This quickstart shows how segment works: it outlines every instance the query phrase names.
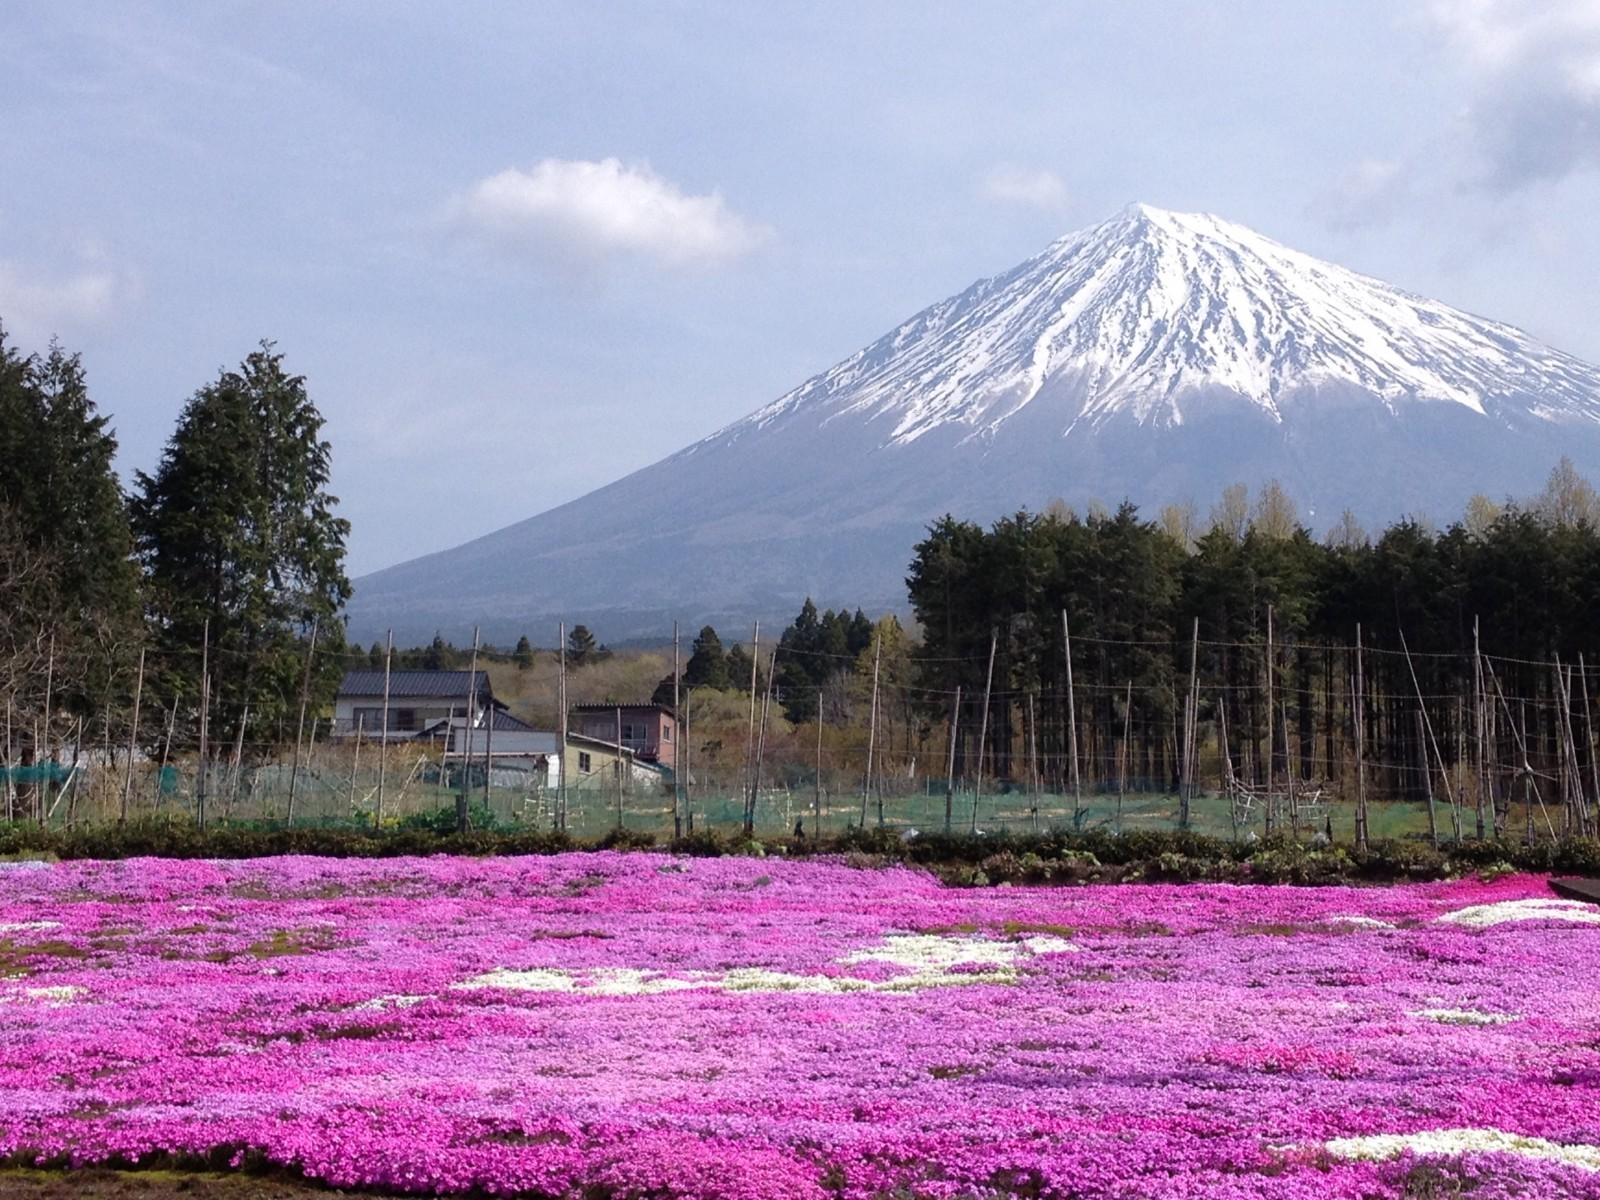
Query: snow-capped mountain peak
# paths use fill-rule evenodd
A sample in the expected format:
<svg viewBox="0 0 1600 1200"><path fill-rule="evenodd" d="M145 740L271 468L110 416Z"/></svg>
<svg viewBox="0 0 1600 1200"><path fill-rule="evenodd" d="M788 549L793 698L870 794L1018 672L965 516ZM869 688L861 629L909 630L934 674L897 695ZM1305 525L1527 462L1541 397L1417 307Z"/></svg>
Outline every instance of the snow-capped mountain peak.
<svg viewBox="0 0 1600 1200"><path fill-rule="evenodd" d="M1314 529L1342 512L1383 525L1407 513L1449 521L1473 495L1531 496L1564 455L1589 474L1600 470L1600 371L1520 333L1300 253L1222 218L1135 205L928 309L782 398L703 441L578 499L455 549L358 580L350 634L364 641L390 627L415 639L480 623L496 640L578 617L616 637L664 632L678 618L722 624L790 616L804 597L879 611L904 607L904 566L931 522L946 514L981 523L1060 500L1070 505L1208 506L1231 484L1281 483Z"/></svg>
<svg viewBox="0 0 1600 1200"><path fill-rule="evenodd" d="M1392 409L1414 402L1454 403L1485 417L1504 417L1506 405L1533 417L1600 419L1600 372L1505 325L1476 317L1302 253L1219 217L1134 204L1099 225L1067 235L1028 261L921 312L876 342L710 440L727 440L778 421L865 417L883 444L905 444L954 423L971 436L990 433L1030 405L1048 402L1062 436L1121 413L1143 424L1180 424L1211 396L1246 400L1277 420L1307 391L1354 388Z"/></svg>

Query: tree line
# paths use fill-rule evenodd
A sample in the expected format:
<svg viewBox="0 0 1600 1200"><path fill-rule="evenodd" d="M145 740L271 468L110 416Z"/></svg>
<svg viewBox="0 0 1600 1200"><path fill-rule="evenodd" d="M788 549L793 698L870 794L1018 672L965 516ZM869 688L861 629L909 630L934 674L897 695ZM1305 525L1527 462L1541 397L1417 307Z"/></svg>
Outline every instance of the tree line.
<svg viewBox="0 0 1600 1200"><path fill-rule="evenodd" d="M14 346L0 325L0 656L0 702L5 706L5 761L8 767L59 757L65 745L120 748L129 742L134 709L141 711L137 741L168 753L194 746L204 730L216 746L244 738L281 742L292 737L303 698L315 706L332 692L337 654L312 659L309 649L342 649L341 610L351 591L343 566L348 526L329 491L331 452L303 378L290 372L273 344L264 341L235 368L224 369L188 397L153 472L136 472L125 490L114 469L116 436L91 395L81 357L54 343L41 354Z"/></svg>
<svg viewBox="0 0 1600 1200"><path fill-rule="evenodd" d="M1082 517L1057 505L1043 514L1020 512L987 528L946 516L916 546L906 584L922 637L916 657L925 713L956 728L955 770L1007 779L1038 769L1055 788L1069 787L1075 732L1080 785L1109 786L1128 775L1168 788L1180 785L1192 740L1211 755L1212 779L1328 781L1351 788L1359 714L1363 778L1378 794L1416 798L1445 787L1502 814L1518 788L1537 787L1552 804L1577 787L1600 788L1589 717L1600 656L1600 509L1593 488L1563 461L1542 496L1522 504L1474 498L1463 517L1443 530L1407 518L1370 537L1348 514L1320 541L1299 521L1282 488L1269 484L1252 508L1242 487L1228 489L1202 527L1190 510L1168 510L1148 521L1131 505Z"/></svg>

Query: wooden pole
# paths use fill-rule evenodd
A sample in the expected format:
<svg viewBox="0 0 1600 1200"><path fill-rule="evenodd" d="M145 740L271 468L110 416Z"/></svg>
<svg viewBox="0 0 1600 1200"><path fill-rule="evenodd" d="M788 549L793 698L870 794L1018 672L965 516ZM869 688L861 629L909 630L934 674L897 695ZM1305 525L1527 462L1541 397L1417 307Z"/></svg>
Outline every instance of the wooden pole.
<svg viewBox="0 0 1600 1200"><path fill-rule="evenodd" d="M5 800L6 819L8 823L15 821L15 793L13 773L15 768L13 734L13 698L8 695L6 705L5 751L6 761Z"/></svg>
<svg viewBox="0 0 1600 1200"><path fill-rule="evenodd" d="M1286 784L1285 796L1290 818L1291 836L1297 840L1299 836L1299 816L1295 788L1295 776L1290 755L1289 726L1287 707L1287 687L1280 701L1284 742L1284 753Z"/></svg>
<svg viewBox="0 0 1600 1200"><path fill-rule="evenodd" d="M1430 745L1440 773L1448 802L1454 811L1456 804L1454 791L1427 711L1417 674L1403 632L1398 630L1408 668L1417 697L1426 739L1422 746L1425 763ZM1437 832L1434 826L1432 788L1430 781L1428 790L1430 810L1430 828L1437 844Z"/></svg>
<svg viewBox="0 0 1600 1200"><path fill-rule="evenodd" d="M243 709L237 734L233 760L233 777L228 801L224 815L225 820L230 817L238 798L242 774L242 752L247 724L250 713L250 707L247 702Z"/></svg>
<svg viewBox="0 0 1600 1200"><path fill-rule="evenodd" d="M208 744L208 726L211 695L211 677L209 671L203 671L201 679L201 699L199 746L196 786L196 821L199 827L204 828L206 820L206 799Z"/></svg>
<svg viewBox="0 0 1600 1200"><path fill-rule="evenodd" d="M748 800L750 778L754 755L758 668L759 660L759 634L760 624L758 620L754 624L752 645L746 749L741 777L741 791L745 799L744 827L748 830L752 821Z"/></svg>
<svg viewBox="0 0 1600 1200"><path fill-rule="evenodd" d="M685 827L686 833L692 834L694 830L692 803L692 736L691 721L692 697L693 687L684 692L684 718L681 742L684 753L684 793Z"/></svg>
<svg viewBox="0 0 1600 1200"><path fill-rule="evenodd" d="M864 828L866 823L868 798L872 794L874 757L876 738L879 695L879 675L881 655L881 639L874 630L874 652L872 686L869 721L869 737L861 805L860 825ZM882 826L882 807L880 793L879 814L879 825Z"/></svg>
<svg viewBox="0 0 1600 1200"><path fill-rule="evenodd" d="M52 631L48 642L45 698L43 714L43 737L44 757L41 761L36 748L35 757L45 768L40 774L39 783L35 790L38 795L38 811L41 825L50 809L51 771L47 764L55 762L52 746L53 732L53 690L55 658L54 654L55 636ZM36 737L36 744L41 740Z"/></svg>
<svg viewBox="0 0 1600 1200"><path fill-rule="evenodd" d="M464 744L460 764L461 780L456 802L456 819L457 833L467 833L469 826L469 780L471 756L471 737L477 693L476 681L478 656L480 645L480 629L475 625L467 685L464 721ZM453 734L451 723L447 722L446 755L447 757Z"/></svg>
<svg viewBox="0 0 1600 1200"><path fill-rule="evenodd" d="M1194 787L1194 775L1198 759L1194 745L1198 723L1197 704L1198 679L1197 674L1199 621L1198 617L1193 619L1191 649L1191 664L1185 720L1184 749L1185 770L1180 802L1180 828L1187 830L1191 822L1191 810Z"/></svg>
<svg viewBox="0 0 1600 1200"><path fill-rule="evenodd" d="M1356 756L1357 803L1356 840L1358 848L1363 850L1367 847L1370 835L1369 816L1365 783L1365 734L1366 730L1364 676L1364 658L1361 627L1359 622L1356 627L1356 662L1353 710L1354 736Z"/></svg>
<svg viewBox="0 0 1600 1200"><path fill-rule="evenodd" d="M771 651L769 658L769 666L761 709L749 810L750 816L750 826L747 832L753 833L754 823L759 797L759 791L764 761L764 754L767 728L774 681L777 647ZM881 801L880 803L880 825L881 823Z"/></svg>
<svg viewBox="0 0 1600 1200"><path fill-rule="evenodd" d="M127 819L138 736L145 662L145 650L141 647L138 660L134 703L129 738L127 761L119 809L119 823L125 824ZM9 755L9 711L8 713L8 757Z"/></svg>
<svg viewBox="0 0 1600 1200"><path fill-rule="evenodd" d="M492 738L495 719L495 711L492 698L485 707L485 760L485 777L483 796L485 806L491 816L493 812L492 799ZM486 670L486 683L489 675Z"/></svg>
<svg viewBox="0 0 1600 1200"><path fill-rule="evenodd" d="M1238 813L1239 805L1238 801L1239 781L1234 774L1226 715L1227 711L1227 694L1225 689L1219 696L1218 711L1219 727L1218 734L1219 746L1222 762L1224 785L1229 805L1230 822L1234 841L1238 842L1239 832Z"/></svg>
<svg viewBox="0 0 1600 1200"><path fill-rule="evenodd" d="M1064 656L1068 711L1068 735L1071 779L1074 799L1073 826L1075 832L1081 828L1083 818L1078 736L1070 632L1067 612L1064 607L1061 611L1064 645Z"/></svg>
<svg viewBox="0 0 1600 1200"><path fill-rule="evenodd" d="M292 828L294 818L305 718L309 694L309 683L315 647L319 629L319 618L314 616L308 647L299 702L299 713L286 818L286 825Z"/></svg>
<svg viewBox="0 0 1600 1200"><path fill-rule="evenodd" d="M1535 803L1544 811L1543 801L1535 783L1526 740L1525 712L1521 727L1512 712L1491 662L1486 659L1485 664L1488 682L1493 688L1517 746L1521 761L1520 776L1523 780L1526 814L1526 840L1531 845L1534 838L1533 807ZM1548 812L1543 812L1553 840L1555 836L1554 828L1549 819Z"/></svg>
<svg viewBox="0 0 1600 1200"><path fill-rule="evenodd" d="M559 730L557 800L555 826L560 833L567 830L567 781L569 773L569 745L566 656L567 639L564 621L559 624L558 643L558 707L559 711L558 724Z"/></svg>
<svg viewBox="0 0 1600 1200"><path fill-rule="evenodd" d="M1036 832L1039 826L1039 781L1035 703L1034 693L1028 692L1026 700L1029 747L1029 785L1031 800L1030 811L1032 827Z"/></svg>
<svg viewBox="0 0 1600 1200"><path fill-rule="evenodd" d="M1581 837L1587 826L1584 785L1572 721L1572 684L1573 668L1563 668L1558 655L1554 659L1559 714L1561 720L1564 832L1570 834L1574 826Z"/></svg>
<svg viewBox="0 0 1600 1200"><path fill-rule="evenodd" d="M1427 801L1429 836L1435 848L1439 845L1439 839L1432 782L1432 770L1427 751L1424 714L1419 707L1416 720L1416 728Z"/></svg>
<svg viewBox="0 0 1600 1200"><path fill-rule="evenodd" d="M364 731L364 715L358 714L354 740L350 781L348 792L347 803L351 816L354 817L356 786L359 767L359 754Z"/></svg>
<svg viewBox="0 0 1600 1200"><path fill-rule="evenodd" d="M820 689L819 690L816 715L816 736L814 792L813 797L813 836L820 839L822 832L822 808L823 726Z"/></svg>
<svg viewBox="0 0 1600 1200"><path fill-rule="evenodd" d="M386 641L380 737L380 754L377 795L374 817L374 829L382 829L385 800L387 746L390 723L390 706L393 647L393 633L391 627L386 634Z"/></svg>
<svg viewBox="0 0 1600 1200"><path fill-rule="evenodd" d="M1485 839L1485 806L1489 799L1489 780L1486 749L1487 745L1488 719L1485 702L1485 685L1479 637L1479 619L1475 614L1473 625L1475 732L1477 763L1476 834L1478 841Z"/></svg>
<svg viewBox="0 0 1600 1200"><path fill-rule="evenodd" d="M624 790L625 750L623 746L621 706L615 708L615 739L617 750L617 760L615 776L616 786L615 800L616 806L616 827L619 831L624 828Z"/></svg>
<svg viewBox="0 0 1600 1200"><path fill-rule="evenodd" d="M971 814L971 832L977 833L978 811L983 779L983 770L989 711L992 693L993 672L998 640L998 630L992 632L983 705L982 705L973 802Z"/></svg>
<svg viewBox="0 0 1600 1200"><path fill-rule="evenodd" d="M673 706L672 717L675 737L681 742L681 729L676 728L680 719L680 642L679 623L675 620L673 624ZM675 743L673 754L673 812L674 838L681 838L683 828L681 811L682 791L677 748Z"/></svg>
<svg viewBox="0 0 1600 1200"><path fill-rule="evenodd" d="M1457 741L1453 770L1459 783L1461 770L1466 761L1465 701L1461 695L1457 695L1455 721ZM1454 842L1458 845L1463 841L1461 804L1456 802L1452 807L1452 826ZM1458 802L1462 797L1458 791L1457 796Z"/></svg>
<svg viewBox="0 0 1600 1200"><path fill-rule="evenodd" d="M960 708L961 702L961 688L958 683L954 697L951 714L947 760L947 779L944 829L947 834L951 832L953 815L955 764L958 741Z"/></svg>
<svg viewBox="0 0 1600 1200"><path fill-rule="evenodd" d="M1265 688L1266 692L1267 749L1266 778L1265 831L1269 838L1274 831L1276 823L1275 765L1274 712L1273 696L1274 688L1274 664L1273 607L1270 603L1267 607Z"/></svg>
<svg viewBox="0 0 1600 1200"><path fill-rule="evenodd" d="M1600 761L1597 757L1592 718L1592 706L1588 687L1584 655L1579 654L1579 677L1581 688L1585 733L1585 750L1588 757L1595 808L1586 807L1590 819L1585 833L1591 837L1598 831L1596 818L1600 818Z"/></svg>
<svg viewBox="0 0 1600 1200"><path fill-rule="evenodd" d="M1126 792L1131 735L1132 696L1133 682L1130 677L1126 685L1124 717L1121 744L1119 750L1118 779L1118 793L1115 826L1118 835L1122 833L1124 803Z"/></svg>

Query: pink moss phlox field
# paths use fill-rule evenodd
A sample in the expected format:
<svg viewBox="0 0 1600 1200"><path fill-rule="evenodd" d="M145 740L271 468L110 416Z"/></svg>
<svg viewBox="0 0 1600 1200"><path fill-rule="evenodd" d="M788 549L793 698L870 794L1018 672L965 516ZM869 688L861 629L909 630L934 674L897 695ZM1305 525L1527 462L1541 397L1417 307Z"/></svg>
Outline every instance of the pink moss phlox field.
<svg viewBox="0 0 1600 1200"><path fill-rule="evenodd" d="M782 1200L789 1197L1371 1197L1417 1195L1600 1197L1600 926L1532 878L1365 889L1187 886L948 890L924 874L822 863L590 854L528 859L139 861L0 866L0 1152L18 1160L129 1162L193 1155L280 1165L333 1185L411 1192Z"/></svg>

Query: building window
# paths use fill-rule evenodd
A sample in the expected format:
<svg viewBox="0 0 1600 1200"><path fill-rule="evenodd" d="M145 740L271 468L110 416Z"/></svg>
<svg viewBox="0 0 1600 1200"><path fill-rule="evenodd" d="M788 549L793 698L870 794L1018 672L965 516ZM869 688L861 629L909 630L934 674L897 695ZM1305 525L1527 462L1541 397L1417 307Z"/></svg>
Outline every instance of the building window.
<svg viewBox="0 0 1600 1200"><path fill-rule="evenodd" d="M410 708L401 708L392 711L392 728L397 731L414 731L418 729L417 710Z"/></svg>
<svg viewBox="0 0 1600 1200"><path fill-rule="evenodd" d="M672 735L672 730L671 726L665 725L662 728L662 732L661 736L663 742L670 742L673 740Z"/></svg>
<svg viewBox="0 0 1600 1200"><path fill-rule="evenodd" d="M590 773L592 770L592 762L591 755L587 752L579 752L578 757L578 768L580 773Z"/></svg>

